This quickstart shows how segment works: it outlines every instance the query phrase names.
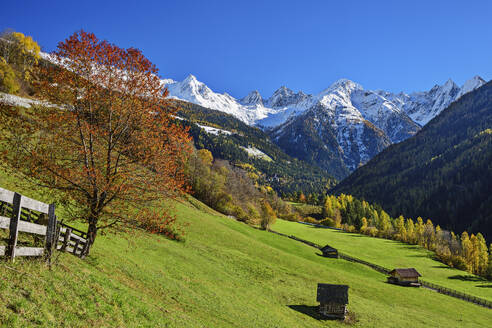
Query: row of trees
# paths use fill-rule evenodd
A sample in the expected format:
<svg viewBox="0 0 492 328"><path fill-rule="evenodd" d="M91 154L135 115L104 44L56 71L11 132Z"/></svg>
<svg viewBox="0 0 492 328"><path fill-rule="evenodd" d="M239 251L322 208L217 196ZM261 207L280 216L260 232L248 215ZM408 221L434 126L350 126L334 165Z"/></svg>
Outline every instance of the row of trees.
<svg viewBox="0 0 492 328"><path fill-rule="evenodd" d="M349 195L342 194L337 197L332 195L327 197L323 206L321 224L341 228L349 232L359 232L370 236L396 240L411 244L418 245L434 252L439 259L450 266L479 275L492 278L492 243L488 249L485 239L481 233L469 235L466 231L459 236L450 231L443 230L439 225L435 226L431 220L424 221L420 216L415 220L401 216L393 218L380 207L372 205L365 201L361 201Z"/></svg>

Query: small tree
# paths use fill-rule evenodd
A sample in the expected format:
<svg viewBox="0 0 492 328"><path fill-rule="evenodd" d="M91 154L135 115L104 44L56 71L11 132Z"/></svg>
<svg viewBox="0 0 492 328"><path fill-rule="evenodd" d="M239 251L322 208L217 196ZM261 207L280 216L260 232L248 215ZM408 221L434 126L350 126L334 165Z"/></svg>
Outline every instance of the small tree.
<svg viewBox="0 0 492 328"><path fill-rule="evenodd" d="M261 205L262 214L261 221L261 225L262 229L267 230L269 230L271 226L275 223L276 219L276 215L274 211L270 205L267 201L263 201Z"/></svg>
<svg viewBox="0 0 492 328"><path fill-rule="evenodd" d="M16 79L15 73L12 69L7 63L2 56L1 58L0 56L0 90L1 92L5 92L10 94L14 94L18 92L20 87Z"/></svg>
<svg viewBox="0 0 492 328"><path fill-rule="evenodd" d="M88 246L94 243L98 230L123 224L141 225L152 221L152 231L161 231L169 221L169 212L152 210L152 204L162 199L176 196L185 189L184 164L190 149L188 134L176 121L166 99L167 91L161 84L156 67L135 48L124 49L96 38L95 34L79 31L60 44L53 56L63 67L43 67L39 74L43 79L39 84L40 96L56 106L37 108L34 115L27 117L13 110L11 114L23 123L13 126L11 145L17 151L0 154L0 159L18 162L18 168L27 176L47 187L63 191L79 205L75 216L84 219L88 224Z"/></svg>

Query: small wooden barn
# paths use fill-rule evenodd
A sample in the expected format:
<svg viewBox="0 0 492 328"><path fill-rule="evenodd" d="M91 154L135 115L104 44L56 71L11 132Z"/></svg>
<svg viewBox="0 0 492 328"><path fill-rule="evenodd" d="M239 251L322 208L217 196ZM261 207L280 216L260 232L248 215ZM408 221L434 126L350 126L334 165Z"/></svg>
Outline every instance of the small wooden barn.
<svg viewBox="0 0 492 328"><path fill-rule="evenodd" d="M412 268L398 268L393 270L389 273L388 282L405 286L410 286L417 287L421 286L418 280L421 275L416 269Z"/></svg>
<svg viewBox="0 0 492 328"><path fill-rule="evenodd" d="M319 308L319 312L324 316L328 318L337 319L344 319L347 312L346 307L348 303L348 285L343 285L325 284L319 283L317 290L317 302L320 302Z"/></svg>
<svg viewBox="0 0 492 328"><path fill-rule="evenodd" d="M328 245L325 245L325 246L321 248L321 250L323 254L324 257L334 258L338 258L338 253L337 249L334 248Z"/></svg>

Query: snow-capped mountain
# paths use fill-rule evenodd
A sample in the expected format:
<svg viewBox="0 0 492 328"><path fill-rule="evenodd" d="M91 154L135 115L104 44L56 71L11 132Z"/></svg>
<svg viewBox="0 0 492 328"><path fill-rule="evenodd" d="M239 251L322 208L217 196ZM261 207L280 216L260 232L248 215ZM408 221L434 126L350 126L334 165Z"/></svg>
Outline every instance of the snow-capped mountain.
<svg viewBox="0 0 492 328"><path fill-rule="evenodd" d="M487 82L480 77L476 76L465 82L461 88L450 79L442 85L436 85L428 91L424 92L416 92L409 94L402 93L394 94L383 91L377 91L378 94L388 99L404 110L410 118L421 126L425 125L453 102L465 94L481 86Z"/></svg>
<svg viewBox="0 0 492 328"><path fill-rule="evenodd" d="M347 79L338 80L326 89L317 94L311 95L301 91L295 92L283 86L276 90L271 97L265 98L256 90L239 100L227 94L215 93L203 83L198 81L193 75L189 75L182 83L171 80L163 80L172 98L183 100L230 114L250 125L255 125L267 131L284 150L291 155L336 171L335 176L342 177L370 159L390 144L402 141L418 132L420 128L461 96L485 84L484 80L477 75L459 87L451 79L442 85L437 85L428 91L408 94L402 92L397 94L380 90L374 91L366 90L360 85Z"/></svg>
<svg viewBox="0 0 492 328"><path fill-rule="evenodd" d="M422 126L438 114L451 103L463 95L483 85L485 81L480 77L476 76L465 82L461 88L451 80L442 85L436 85L428 91L407 94L403 92L396 94L380 90L375 91L365 90L358 84L346 79L339 80L317 95L310 95L300 91L296 93L284 86L275 91L270 98L263 98L259 92L255 90L242 99L236 99L226 93L221 94L214 92L202 82L198 81L194 75L190 75L180 82L168 79L162 81L168 89L171 98L185 100L212 109L218 110L233 115L249 125L255 125L265 128L277 127L292 117L300 114L316 104L323 97L331 99L329 95L332 90L339 95L337 99L341 99L340 93L346 92L350 97L351 106L369 121L384 130L388 130L386 115L390 113L400 117L406 121L405 113L416 123ZM398 133L393 131L391 137L392 141L400 141L404 137L397 137ZM349 87L341 90L336 87L347 82L352 82ZM392 125L391 130L400 130Z"/></svg>
<svg viewBox="0 0 492 328"><path fill-rule="evenodd" d="M290 89L283 87L279 88L270 98L264 100L258 91L253 91L242 99L238 100L226 93L221 94L214 92L203 83L197 80L196 77L191 74L180 82L168 79L163 81L169 92L170 98L178 99L188 101L204 107L221 111L232 115L250 125L256 125L264 127L270 127L278 125L286 121L291 115L295 115L301 110L306 109L306 105L301 103L311 97L301 92L296 94Z"/></svg>

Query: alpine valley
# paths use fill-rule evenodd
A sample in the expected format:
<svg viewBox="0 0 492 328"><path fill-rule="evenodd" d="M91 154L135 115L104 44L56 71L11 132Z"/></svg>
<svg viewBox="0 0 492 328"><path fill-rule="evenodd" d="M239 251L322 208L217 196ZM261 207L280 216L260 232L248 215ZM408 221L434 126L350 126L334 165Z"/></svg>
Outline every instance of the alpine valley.
<svg viewBox="0 0 492 328"><path fill-rule="evenodd" d="M485 84L481 77L476 76L467 81L460 87L450 80L441 85L436 85L428 91L407 94L402 92L396 94L380 90L366 90L360 85L348 79L340 79L318 94L307 94L301 91L295 92L283 86L276 90L270 98L263 98L258 91L252 91L245 98L237 99L226 93L221 94L213 91L206 85L196 79L194 75L190 75L180 82L169 79L162 81L169 91L170 97L229 114L248 125L260 128L288 155L320 167L336 178L342 179L376 155L391 144L400 142L414 135L428 122L461 96Z"/></svg>

